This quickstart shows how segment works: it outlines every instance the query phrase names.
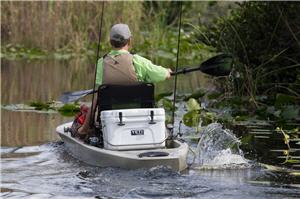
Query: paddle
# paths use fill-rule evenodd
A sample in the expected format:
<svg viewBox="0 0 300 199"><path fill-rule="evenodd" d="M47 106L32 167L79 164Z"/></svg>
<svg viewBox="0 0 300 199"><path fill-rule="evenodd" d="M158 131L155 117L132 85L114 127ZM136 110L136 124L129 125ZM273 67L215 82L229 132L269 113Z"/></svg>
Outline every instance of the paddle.
<svg viewBox="0 0 300 199"><path fill-rule="evenodd" d="M220 54L218 55L213 57L205 61L199 66L190 68L191 67L181 69L176 72L172 72L171 75L173 76L176 74L184 74L189 73L195 71L200 71L207 74L214 76L226 76L230 74L232 66L232 58L230 55L224 54ZM67 103L75 101L90 94L95 93L98 91L96 90L90 89L88 90L79 91L71 92L66 92L60 97L60 101L64 103Z"/></svg>
<svg viewBox="0 0 300 199"><path fill-rule="evenodd" d="M204 73L207 74L214 76L227 76L230 74L232 67L232 61L233 61L231 56L226 54L220 54L218 55L213 57L205 61L199 66L190 68L191 67L181 69L176 72L171 73L172 76L176 74L183 74L195 71L199 71L199 70Z"/></svg>
<svg viewBox="0 0 300 199"><path fill-rule="evenodd" d="M60 101L64 103L64 104L67 103L75 101L90 94L96 93L97 91L98 90L89 89L90 90L86 90L71 92L64 92L62 96L60 97Z"/></svg>

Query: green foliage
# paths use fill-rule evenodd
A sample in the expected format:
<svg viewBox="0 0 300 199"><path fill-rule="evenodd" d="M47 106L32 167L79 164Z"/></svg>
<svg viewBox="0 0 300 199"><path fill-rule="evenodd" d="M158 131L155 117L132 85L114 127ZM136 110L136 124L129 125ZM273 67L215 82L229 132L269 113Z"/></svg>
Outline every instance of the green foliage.
<svg viewBox="0 0 300 199"><path fill-rule="evenodd" d="M280 106L289 105L296 104L297 102L297 101L296 97L293 96L280 93L277 93L275 101L275 104L274 105L278 108L282 107Z"/></svg>
<svg viewBox="0 0 300 199"><path fill-rule="evenodd" d="M60 108L58 110L62 115L67 116L73 116L80 111L80 109L78 105L72 104L65 104Z"/></svg>
<svg viewBox="0 0 300 199"><path fill-rule="evenodd" d="M1 46L1 58L10 59L8 60L25 59L29 60L44 59L67 60L67 59L76 58L82 57L83 58L89 56L94 56L94 50L85 50L87 51L79 54L78 54L74 52L70 49L58 50L53 52L49 52L49 51L36 48L27 48L21 45L16 44L18 45L6 44L8 45Z"/></svg>
<svg viewBox="0 0 300 199"><path fill-rule="evenodd" d="M56 59L69 59L75 57L95 56L97 45L99 26L99 21L101 17L102 2L70 2L66 3L60 2L4 2L1 8L1 14L2 20L1 27L2 31L1 38L3 42L1 50L1 57L12 59L18 58L31 59L55 58ZM178 31L179 7L179 2L159 2L105 2L104 24L102 28L102 37L100 55L106 53L110 48L108 36L110 28L114 23L128 23L133 35L133 51L149 58L157 64L167 67L174 68L174 64L176 59ZM181 47L180 60L186 64L195 64L210 56L210 48L201 44L197 44L190 38L191 32L191 22L195 21L199 18L203 18L201 14L208 3L204 2L183 2L183 24L180 49ZM5 48L6 45L16 46L21 44L24 49L18 48Z"/></svg>
<svg viewBox="0 0 300 199"><path fill-rule="evenodd" d="M221 95L222 97L222 93L214 91L214 92L208 94L207 97L210 101L211 100L219 98Z"/></svg>
<svg viewBox="0 0 300 199"><path fill-rule="evenodd" d="M164 98L172 95L174 93L172 92L164 92L166 93L161 93L155 96L155 101L157 102Z"/></svg>
<svg viewBox="0 0 300 199"><path fill-rule="evenodd" d="M199 125L207 125L213 122L220 121L222 121L220 117L214 112L201 108L201 107L197 100L193 98L190 98L186 103L187 110L188 112L183 115L183 123L187 126L192 127L196 127L198 130Z"/></svg>
<svg viewBox="0 0 300 199"><path fill-rule="evenodd" d="M12 59L12 60L19 59L41 59L46 57L47 56L47 52L36 48L28 49L23 46L19 45L15 45L7 44L9 45L1 46L1 58Z"/></svg>
<svg viewBox="0 0 300 199"><path fill-rule="evenodd" d="M50 107L50 103L46 103L38 101L39 102L30 102L29 104L30 106L35 108L35 110L48 110L52 107Z"/></svg>
<svg viewBox="0 0 300 199"><path fill-rule="evenodd" d="M202 111L198 110L192 110L194 111L190 111L185 114L184 113L183 120L184 125L188 126L189 127L198 127L201 120L200 119L200 112Z"/></svg>
<svg viewBox="0 0 300 199"><path fill-rule="evenodd" d="M300 39L299 35L300 27L300 14L299 16L300 4L297 2L244 2L239 4L239 8L232 10L230 16L224 18L220 18L208 26L204 27L199 27L197 37L199 42L214 47L218 51L229 53L234 56L235 62L235 71L232 81L227 83L232 85L233 94L241 96L251 96L253 105L258 106L255 100L255 95L262 94L275 94L279 92L299 97L300 89L299 85L300 81Z"/></svg>
<svg viewBox="0 0 300 199"><path fill-rule="evenodd" d="M187 101L192 98L197 99L201 98L202 97L206 94L204 90L203 89L199 89L197 90L183 99L186 101Z"/></svg>
<svg viewBox="0 0 300 199"><path fill-rule="evenodd" d="M29 49L36 48L44 49L50 51L56 51L59 49L71 49L79 54L97 41L99 26L99 21L101 18L102 2L42 2L13 2L1 2L1 40L5 45L10 43L15 45L20 43ZM117 22L121 22L129 24L133 33L137 33L140 31L136 22L139 21L142 16L143 7L142 2L131 2L130 4L126 2L105 2L105 14L102 32L103 38L108 38L108 33L112 24ZM104 43L108 44L108 39L103 39ZM141 39L137 34L134 38Z"/></svg>
<svg viewBox="0 0 300 199"><path fill-rule="evenodd" d="M291 130L284 130L281 128L277 127L275 130L276 132L281 134L283 136L283 140L285 144L287 147L287 149L283 151L283 155L285 156L285 161L280 164L293 164L300 163L300 161L296 156L290 155L294 152L295 152L293 148L291 147L290 143L294 140L298 140L299 136L299 128L295 128Z"/></svg>
<svg viewBox="0 0 300 199"><path fill-rule="evenodd" d="M201 109L200 105L195 98L190 98L186 104L186 106L188 111L183 117L183 122L186 126L193 127L198 127L201 120Z"/></svg>
<svg viewBox="0 0 300 199"><path fill-rule="evenodd" d="M31 110L33 106L35 110L40 111L48 111L50 110L57 111L64 116L73 116L80 111L80 109L79 104L75 103L76 104L62 104L54 101L46 102L36 101L38 102L30 102L28 106L21 107L22 110Z"/></svg>
<svg viewBox="0 0 300 199"><path fill-rule="evenodd" d="M189 111L200 110L201 109L200 105L197 101L196 99L192 98L190 98L186 104L188 112Z"/></svg>

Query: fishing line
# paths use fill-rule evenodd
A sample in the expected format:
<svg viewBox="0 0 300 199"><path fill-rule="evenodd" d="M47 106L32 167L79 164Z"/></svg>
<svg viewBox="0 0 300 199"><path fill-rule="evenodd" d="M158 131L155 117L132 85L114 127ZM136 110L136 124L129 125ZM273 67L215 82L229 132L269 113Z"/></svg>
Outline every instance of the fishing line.
<svg viewBox="0 0 300 199"><path fill-rule="evenodd" d="M181 24L182 12L182 1L180 1L180 13L179 20L178 37L177 53L176 66L175 70L174 87L174 93L173 104L172 119L172 123L174 127L175 117L175 108L176 98L177 82L177 75L179 59L180 43Z"/></svg>
<svg viewBox="0 0 300 199"><path fill-rule="evenodd" d="M94 84L93 89L95 91L96 84L97 68L98 58L99 60L100 45L102 32L103 16L104 5L104 1L102 1L101 19L100 24L98 38L97 54L96 58L95 65ZM92 101L92 102L90 114L91 114L90 116L91 120L90 118L90 122L89 124L91 128L94 126L94 120L96 108L94 110L93 106L94 108L94 94L93 92Z"/></svg>

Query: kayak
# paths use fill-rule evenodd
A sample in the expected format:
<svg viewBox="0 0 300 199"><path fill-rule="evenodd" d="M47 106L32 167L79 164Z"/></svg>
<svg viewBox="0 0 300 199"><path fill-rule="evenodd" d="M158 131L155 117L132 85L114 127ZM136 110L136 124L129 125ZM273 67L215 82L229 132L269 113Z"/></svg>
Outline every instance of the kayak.
<svg viewBox="0 0 300 199"><path fill-rule="evenodd" d="M83 141L76 137L72 137L70 132L66 132L63 130L72 126L72 121L61 125L56 128L56 131L61 138L64 142L65 146L72 156L90 165L102 167L115 167L128 169L150 168L161 165L169 167L175 171L181 171L187 168L187 164L186 160L189 147L184 141L175 139L168 142L171 142L160 148L117 150L112 150L98 147L87 144Z"/></svg>

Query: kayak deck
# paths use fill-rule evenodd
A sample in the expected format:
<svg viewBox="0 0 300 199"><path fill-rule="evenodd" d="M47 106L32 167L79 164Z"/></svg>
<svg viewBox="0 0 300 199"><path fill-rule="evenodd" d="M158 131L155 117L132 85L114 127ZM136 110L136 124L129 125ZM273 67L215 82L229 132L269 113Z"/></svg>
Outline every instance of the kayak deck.
<svg viewBox="0 0 300 199"><path fill-rule="evenodd" d="M77 138L72 137L69 132L64 132L64 128L70 127L72 123L67 123L61 125L56 128L56 131L64 142L68 150L74 157L91 165L103 167L116 167L128 169L149 168L161 165L170 167L176 171L181 171L187 168L186 160L188 151L188 145L184 142L176 140L172 141L172 148L151 149L143 150L114 151L101 148L89 145L85 143L81 140ZM161 155L156 156L155 154L165 154L166 156ZM155 157L150 157L153 155ZM148 155L144 155L147 153Z"/></svg>

